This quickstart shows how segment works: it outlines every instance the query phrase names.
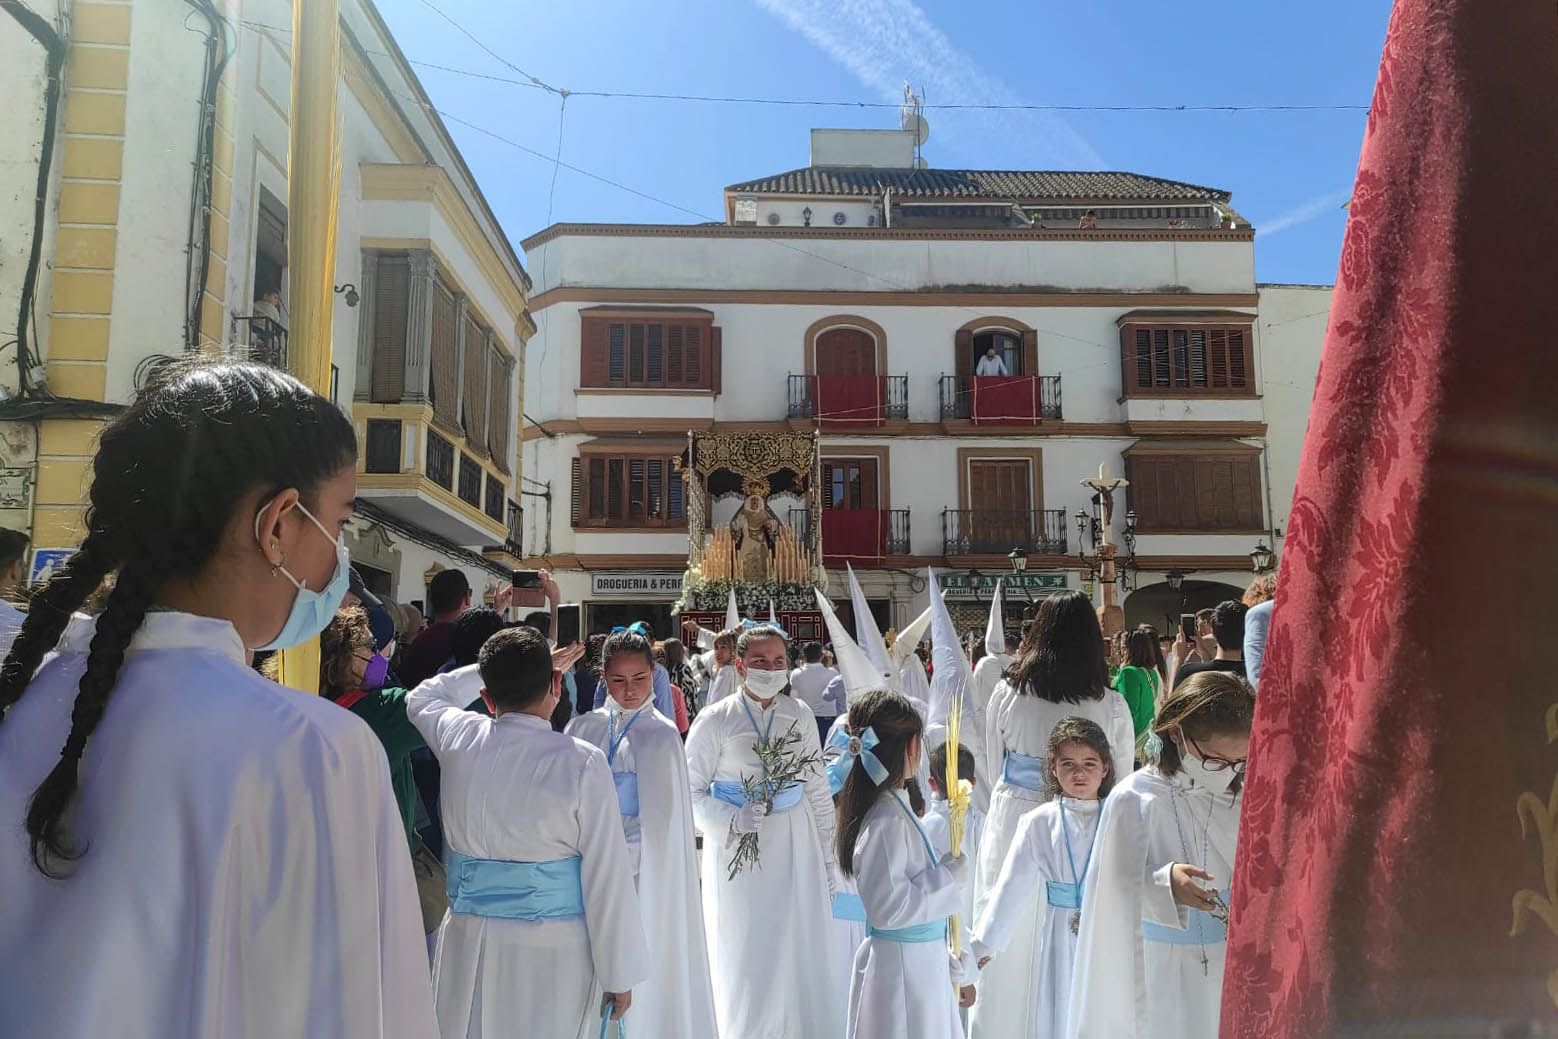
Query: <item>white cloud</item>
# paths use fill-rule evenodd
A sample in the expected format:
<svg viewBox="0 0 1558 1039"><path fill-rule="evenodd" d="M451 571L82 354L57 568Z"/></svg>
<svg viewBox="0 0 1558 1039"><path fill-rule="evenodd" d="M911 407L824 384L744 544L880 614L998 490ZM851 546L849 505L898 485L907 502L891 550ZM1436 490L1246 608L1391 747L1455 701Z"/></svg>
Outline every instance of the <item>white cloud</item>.
<svg viewBox="0 0 1558 1039"><path fill-rule="evenodd" d="M912 0L757 0L758 4L797 31L885 101L899 101L905 81L923 90L926 103L1016 104L1022 102L1007 85L982 70L976 60L959 49ZM993 159L1016 168L1103 168L1106 164L1101 155L1063 119L1053 113L933 109L926 114L932 129L930 149L948 140L969 159L991 166Z"/></svg>
<svg viewBox="0 0 1558 1039"><path fill-rule="evenodd" d="M1340 208L1351 196L1351 188L1342 191L1329 193L1309 200L1264 222L1257 222L1255 226L1262 237L1268 237L1327 215Z"/></svg>

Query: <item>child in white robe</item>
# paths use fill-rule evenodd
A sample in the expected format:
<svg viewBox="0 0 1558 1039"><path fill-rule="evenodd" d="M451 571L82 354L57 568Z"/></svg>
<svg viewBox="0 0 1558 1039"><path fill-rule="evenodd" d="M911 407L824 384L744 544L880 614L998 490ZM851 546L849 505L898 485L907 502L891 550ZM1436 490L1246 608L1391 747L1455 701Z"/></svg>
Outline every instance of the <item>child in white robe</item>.
<svg viewBox="0 0 1558 1039"><path fill-rule="evenodd" d="M850 708L848 756L851 760L839 812L838 850L842 871L854 877L867 918L866 938L856 953L849 1002L848 1039L962 1039L958 1005L973 1001L972 963L966 947L960 959L952 960L947 944L948 918L961 910L963 882L970 869L967 856L938 857L910 805L904 787L912 777L922 750L923 722L909 700L889 690L866 694ZM953 983L960 985L960 998L954 998Z"/></svg>
<svg viewBox="0 0 1558 1039"><path fill-rule="evenodd" d="M844 1015L844 987L830 969L831 896L835 887L834 809L826 778L820 766L773 794L771 812L765 800L746 800L741 780L763 780L763 766L754 749L759 740L778 739L793 730L801 740L794 750L800 754L818 754L816 719L806 703L782 694L790 678L784 633L763 624L742 631L735 655L742 688L699 712L685 745L695 823L703 835L702 894L718 1027L722 1036L744 1039L806 1039L836 1035ZM758 834L760 860L731 876L732 860L744 832Z"/></svg>
<svg viewBox="0 0 1558 1039"><path fill-rule="evenodd" d="M649 976L649 955L610 768L598 747L552 730L549 720L562 694L560 669L578 657L578 649L550 652L545 638L532 628L518 627L500 631L483 646L477 666L458 669L423 682L408 695L407 712L442 765L441 803L448 867L450 908L438 935L434 969L435 1006L442 1039L480 1039L485 1036L595 1037L605 1008L619 1021L631 1003L631 989ZM474 682L494 717L466 710Z"/></svg>
<svg viewBox="0 0 1558 1039"><path fill-rule="evenodd" d="M571 720L565 732L604 750L617 792L617 805L638 884L645 933L655 951L648 980L636 990L631 1017L634 1036L715 1039L715 1019L703 919L697 882L696 857L687 768L683 745L673 722L658 711L653 702L653 647L639 632L623 631L608 637L601 651L601 668L608 695L605 706Z"/></svg>
<svg viewBox="0 0 1558 1039"><path fill-rule="evenodd" d="M1027 984L984 992L985 1002L1015 1001L1008 1015L1014 1019L1027 1012L1028 1029L1020 1034L1031 1039L1063 1039L1080 915L1082 887L1097 830L1101 798L1108 793L1112 778L1110 747L1103 730L1087 719L1068 716L1054 727L1045 756L1046 791L1053 799L1023 816L997 881L979 919L973 925L973 951L981 967L1006 949L1020 920L1035 901L1042 906L1039 940L1022 972Z"/></svg>
<svg viewBox="0 0 1558 1039"><path fill-rule="evenodd" d="M1101 629L1090 598L1072 589L1052 594L1044 601L1020 648L1019 656L993 694L986 717L987 735L984 745L991 764L994 787L982 837L975 886L975 913L982 912L1001 870L1021 817L1048 800L1044 792L1043 755L1054 726L1068 716L1084 717L1098 724L1108 735L1114 775L1125 776L1133 767L1135 736L1129 708L1122 696L1108 687ZM1038 906L1035 902L1015 930L1007 955L994 960L983 978L988 991L1020 989L1029 984L1025 972L1040 932ZM970 1034L976 1039L1007 1039L1024 1034L1029 1026L1027 1008L1015 1002L980 1002L970 1014ZM1006 1009L1022 1010L1018 1017L1007 1017Z"/></svg>
<svg viewBox="0 0 1558 1039"><path fill-rule="evenodd" d="M927 776L931 794L922 823L938 854L945 856L950 852L950 804L943 789L946 772L946 744L943 740L930 754ZM971 796L966 814L962 850L972 864L978 861L980 841L986 814L978 808L976 800ZM979 788L974 752L966 745L960 745L958 753L959 778L968 780L975 791ZM971 928L974 921L973 910L974 898L972 870L963 887L963 906L960 912L963 924Z"/></svg>
<svg viewBox="0 0 1558 1039"><path fill-rule="evenodd" d="M1169 695L1158 711L1147 750L1157 761L1135 772L1113 791L1104 807L1086 880L1067 1031L1068 1036L1106 1039L1200 1039L1218 1034L1225 957L1228 890L1235 858L1243 774L1255 697L1245 680L1225 672L1205 672L1191 676Z"/></svg>

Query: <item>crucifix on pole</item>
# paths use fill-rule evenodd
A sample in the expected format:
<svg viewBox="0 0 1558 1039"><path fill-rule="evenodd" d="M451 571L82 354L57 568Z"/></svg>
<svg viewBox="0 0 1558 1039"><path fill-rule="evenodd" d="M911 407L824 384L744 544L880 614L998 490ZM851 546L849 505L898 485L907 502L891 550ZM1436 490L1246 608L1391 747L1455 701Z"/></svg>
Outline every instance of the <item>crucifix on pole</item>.
<svg viewBox="0 0 1558 1039"><path fill-rule="evenodd" d="M1098 609L1098 616L1105 638L1111 638L1124 629L1123 607L1116 601L1117 589L1115 559L1116 547L1113 542L1112 519L1115 492L1129 486L1128 480L1110 476L1106 464L1101 464L1097 475L1081 481L1083 486L1095 491L1100 504L1101 524L1101 540L1097 548L1102 598L1102 604Z"/></svg>

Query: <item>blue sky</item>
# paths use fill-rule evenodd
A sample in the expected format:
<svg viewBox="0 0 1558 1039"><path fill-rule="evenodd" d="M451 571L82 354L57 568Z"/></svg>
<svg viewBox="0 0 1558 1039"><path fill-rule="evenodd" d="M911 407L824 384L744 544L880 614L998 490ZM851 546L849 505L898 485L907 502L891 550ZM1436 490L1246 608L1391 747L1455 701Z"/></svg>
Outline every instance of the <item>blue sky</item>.
<svg viewBox="0 0 1558 1039"><path fill-rule="evenodd" d="M927 103L1046 104L1082 106L1367 105L1390 7L1388 0L1311 0L1302 4L1241 0L1101 0L1064 4L1048 0L627 0L377 0L408 59L499 77L520 78L511 66L565 90L854 101L896 101L906 80L923 88ZM760 105L570 96L562 118L562 160L619 186L564 168L553 179L561 102L552 92L416 65L437 108L488 133L445 120L514 243L554 221L685 222L721 218L724 185L806 165L811 127L890 127L897 121L893 109ZM926 159L937 167L1032 169L1121 169L1222 187L1257 228L1257 276L1264 282L1332 282L1365 118L1364 111L1122 112L931 111ZM505 60L485 52L439 15L441 9Z"/></svg>

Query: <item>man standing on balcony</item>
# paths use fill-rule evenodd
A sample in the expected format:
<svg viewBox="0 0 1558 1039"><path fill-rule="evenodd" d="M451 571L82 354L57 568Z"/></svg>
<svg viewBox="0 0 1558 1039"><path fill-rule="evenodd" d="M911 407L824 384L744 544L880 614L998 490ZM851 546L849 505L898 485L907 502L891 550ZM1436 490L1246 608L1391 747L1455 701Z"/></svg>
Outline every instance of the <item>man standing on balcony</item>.
<svg viewBox="0 0 1558 1039"><path fill-rule="evenodd" d="M975 370L975 375L980 377L997 376L1006 376L1010 374L1004 358L998 353L993 340L979 360Z"/></svg>

